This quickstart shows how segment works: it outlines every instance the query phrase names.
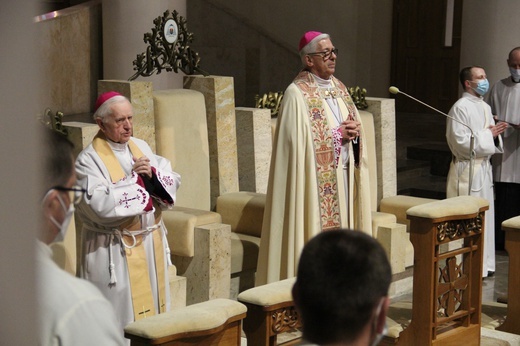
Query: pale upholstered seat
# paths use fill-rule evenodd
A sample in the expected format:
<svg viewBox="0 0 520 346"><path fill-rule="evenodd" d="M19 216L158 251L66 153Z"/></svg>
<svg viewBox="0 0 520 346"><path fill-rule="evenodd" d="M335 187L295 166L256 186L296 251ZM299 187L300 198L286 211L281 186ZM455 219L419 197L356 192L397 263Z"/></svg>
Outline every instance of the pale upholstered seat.
<svg viewBox="0 0 520 346"><path fill-rule="evenodd" d="M248 310L248 314L244 320L244 329L247 339L247 346L276 345L278 337L281 334L301 327L301 321L298 317L294 304L292 296L292 287L296 279L293 278L283 280L263 285L246 290L238 295L238 301L244 303Z"/></svg>
<svg viewBox="0 0 520 346"><path fill-rule="evenodd" d="M233 299L240 292L254 286L262 227L263 215L265 203L265 194L249 192L238 192L217 197L216 211L221 215L224 222L231 226L232 251L231 256L232 295Z"/></svg>
<svg viewBox="0 0 520 346"><path fill-rule="evenodd" d="M241 344L241 326L247 310L244 304L228 299L216 299L192 305L161 314L153 316L131 323L125 327L125 337L131 340L131 346L146 345L218 345L229 346Z"/></svg>

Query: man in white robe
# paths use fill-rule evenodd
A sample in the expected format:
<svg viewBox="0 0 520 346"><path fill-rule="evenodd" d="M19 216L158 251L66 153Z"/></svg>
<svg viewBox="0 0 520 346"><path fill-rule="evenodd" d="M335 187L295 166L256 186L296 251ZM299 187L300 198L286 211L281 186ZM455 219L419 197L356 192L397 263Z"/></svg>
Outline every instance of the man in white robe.
<svg viewBox="0 0 520 346"><path fill-rule="evenodd" d="M503 250L505 243L505 234L501 227L502 222L512 217L520 215L520 98L520 47L516 47L510 51L507 61L510 73L509 77L505 78L494 84L490 91L488 101L494 114L498 120L508 122L510 126L506 130L503 135L503 154L495 155L492 160L494 181L495 181L495 195L496 209L495 222L496 250Z"/></svg>
<svg viewBox="0 0 520 346"><path fill-rule="evenodd" d="M64 346L99 345L124 345L123 331L120 327L111 304L94 285L87 281L73 276L60 268L52 259L51 243L63 241L74 210L74 205L82 198L83 190L75 185L76 179L74 168L73 145L62 135L54 131L46 130L44 136L45 140L44 185L46 193L41 203L42 211L42 226L38 235L36 254L39 334L38 345L43 346L60 345Z"/></svg>
<svg viewBox="0 0 520 346"><path fill-rule="evenodd" d="M98 98L94 118L100 129L93 142L80 153L76 162L77 181L86 191L82 202L78 207L79 215L83 223L82 236L82 252L80 260L80 275L95 284L114 306L121 328L135 320L170 310L168 268L170 257L165 227L161 217L161 208L170 208L174 203L177 189L180 184L180 176L172 170L170 162L165 158L155 155L144 141L132 137L132 124L133 110L129 100L115 92L107 92Z"/></svg>
<svg viewBox="0 0 520 346"><path fill-rule="evenodd" d="M295 276L300 253L305 243L321 231L338 228L354 229L371 234L371 212L367 158L363 148L364 134L359 114L344 84L333 76L338 51L333 45L328 34L311 31L304 34L300 42L299 50L304 68L285 92L277 122L274 140L256 279L256 285L272 282Z"/></svg>
<svg viewBox="0 0 520 346"><path fill-rule="evenodd" d="M448 175L447 188L447 197L449 198L461 195L470 195L484 198L489 201L489 211L486 210L483 247L483 278L495 273L494 218L494 202L492 169L490 161L491 156L502 151L501 135L504 131L508 124L504 123L495 124L490 107L483 99L483 95L488 91L489 85L484 69L475 66L462 69L460 73L460 81L464 89L463 95L452 107L449 112L450 116L458 121L447 118L446 138L453 156ZM473 173L471 187L469 187L470 157L470 149L471 131L465 125L470 127L474 135L474 147L475 157L473 165Z"/></svg>

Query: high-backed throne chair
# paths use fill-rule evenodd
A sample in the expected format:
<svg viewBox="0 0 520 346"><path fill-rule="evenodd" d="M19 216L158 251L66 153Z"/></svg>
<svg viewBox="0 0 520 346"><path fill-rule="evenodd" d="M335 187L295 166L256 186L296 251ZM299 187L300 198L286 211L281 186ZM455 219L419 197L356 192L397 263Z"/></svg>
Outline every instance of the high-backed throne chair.
<svg viewBox="0 0 520 346"><path fill-rule="evenodd" d="M263 214L264 195L248 192L226 193L228 204L233 212L222 215L211 210L210 152L204 95L197 91L185 89L158 90L153 93L155 114L156 134L156 149L158 154L169 159L172 163L173 169L181 175L182 180L174 210L163 213L163 219L169 231L168 238L173 261L180 275L187 277L187 305L215 298L226 298L237 295L239 291L253 286L261 225ZM231 277L240 278L244 272L248 280L242 280L242 287L231 288ZM237 219L235 215L243 215L242 219Z"/></svg>

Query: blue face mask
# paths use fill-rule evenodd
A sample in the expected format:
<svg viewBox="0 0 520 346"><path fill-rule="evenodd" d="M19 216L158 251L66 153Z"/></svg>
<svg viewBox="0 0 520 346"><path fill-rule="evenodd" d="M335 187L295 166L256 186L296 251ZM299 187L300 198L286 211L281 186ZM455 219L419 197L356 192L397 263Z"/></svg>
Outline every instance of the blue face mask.
<svg viewBox="0 0 520 346"><path fill-rule="evenodd" d="M489 83L487 79L482 80L478 81L477 88L473 88L474 91L481 96L485 95L489 89Z"/></svg>

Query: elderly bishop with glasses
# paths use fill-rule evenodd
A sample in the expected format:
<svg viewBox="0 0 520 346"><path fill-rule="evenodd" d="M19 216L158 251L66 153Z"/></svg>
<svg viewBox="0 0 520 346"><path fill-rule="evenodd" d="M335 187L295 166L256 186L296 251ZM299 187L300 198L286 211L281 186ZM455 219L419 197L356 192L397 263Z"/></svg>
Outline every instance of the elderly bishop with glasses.
<svg viewBox="0 0 520 346"><path fill-rule="evenodd" d="M82 201L78 206L78 213L83 223L82 236L82 249L80 275L95 284L114 306L122 330L130 322L169 310L170 304L168 270L170 258L165 226L162 221L161 210L173 206L181 177L172 170L169 160L154 154L146 142L132 136L133 107L127 98L116 92L108 92L98 96L93 117L100 129L90 145L79 154L76 163L78 183L86 191Z"/></svg>
<svg viewBox="0 0 520 346"><path fill-rule="evenodd" d="M276 281L295 276L300 253L305 243L318 233L331 229L342 228L354 229L371 234L371 212L367 156L364 151L364 133L358 111L344 84L334 76L338 53L328 34L309 30L300 40L299 49L303 69L285 91L277 123L273 147L257 274L257 285Z"/></svg>

